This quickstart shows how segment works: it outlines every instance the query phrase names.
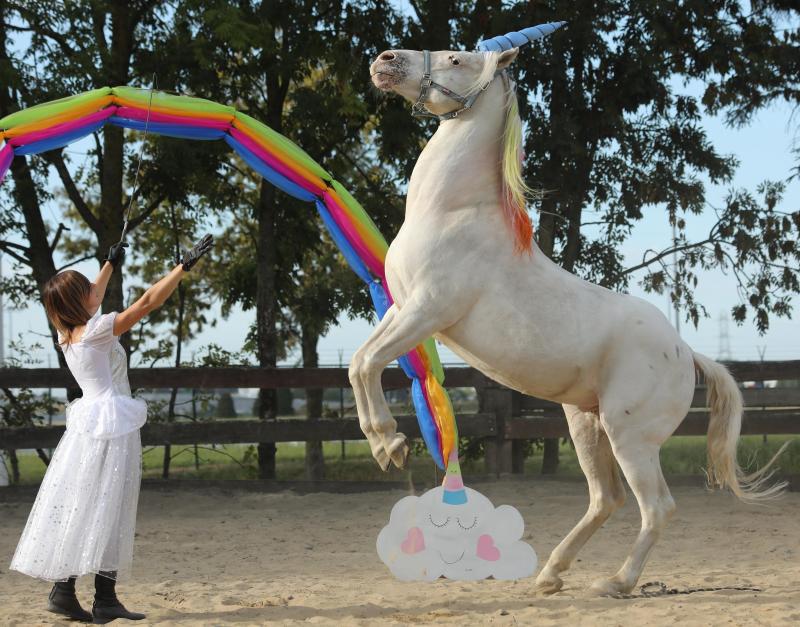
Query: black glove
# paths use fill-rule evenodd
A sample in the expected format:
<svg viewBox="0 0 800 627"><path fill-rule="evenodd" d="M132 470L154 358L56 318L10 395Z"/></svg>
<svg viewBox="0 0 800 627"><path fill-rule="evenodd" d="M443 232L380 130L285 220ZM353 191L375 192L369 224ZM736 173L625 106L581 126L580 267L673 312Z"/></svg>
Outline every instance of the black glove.
<svg viewBox="0 0 800 627"><path fill-rule="evenodd" d="M123 264L126 252L125 248L129 246L127 242L118 242L110 247L108 252L103 261L109 261L115 269L119 268Z"/></svg>
<svg viewBox="0 0 800 627"><path fill-rule="evenodd" d="M191 249L184 252L183 257L178 260L178 263L181 263L184 271L188 271L196 264L200 257L201 257L209 251L213 244L213 238L211 234L207 234Z"/></svg>

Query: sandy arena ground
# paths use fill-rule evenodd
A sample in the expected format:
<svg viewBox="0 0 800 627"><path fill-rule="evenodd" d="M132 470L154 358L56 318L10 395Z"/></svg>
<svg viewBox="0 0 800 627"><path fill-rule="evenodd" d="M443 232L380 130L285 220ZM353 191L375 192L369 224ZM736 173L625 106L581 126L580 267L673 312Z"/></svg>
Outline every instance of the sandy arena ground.
<svg viewBox="0 0 800 627"><path fill-rule="evenodd" d="M722 591L629 600L590 597L585 590L594 579L616 572L639 528L638 512L633 498L593 537L565 578L565 590L551 598L532 595L533 579L510 583L490 580L474 583L440 581L432 584L400 583L392 578L375 553L375 540L394 503L405 494L399 490L358 494L321 494L270 493L182 487L142 490L133 581L119 586L120 597L130 608L148 613L146 624L214 625L239 624L405 625L409 624L642 625L800 625L800 492L789 493L773 507L746 507L727 494L708 493L698 486L672 489L679 509L652 555L641 581L661 580L671 587L757 586L762 592ZM527 522L526 537L543 561L586 509L586 489L580 483L528 479L472 484L498 504L517 505ZM0 623L10 625L56 624L43 609L50 585L6 570L32 502L33 492L0 497ZM91 578L79 579L79 596L86 606L91 604Z"/></svg>

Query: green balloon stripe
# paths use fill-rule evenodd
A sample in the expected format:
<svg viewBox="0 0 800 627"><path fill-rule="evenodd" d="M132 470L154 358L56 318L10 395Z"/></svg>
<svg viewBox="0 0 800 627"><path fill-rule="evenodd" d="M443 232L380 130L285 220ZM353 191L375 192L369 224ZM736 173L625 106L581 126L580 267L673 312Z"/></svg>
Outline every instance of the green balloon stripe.
<svg viewBox="0 0 800 627"><path fill-rule="evenodd" d="M235 116L238 123L246 127L255 134L264 138L277 145L300 164L325 181L332 179L331 175L301 148L296 144L284 136L278 133L266 125L246 114L236 111Z"/></svg>
<svg viewBox="0 0 800 627"><path fill-rule="evenodd" d="M40 121L59 114L79 106L90 103L95 100L100 101L111 94L111 88L103 87L71 96L33 106L10 114L0 120L0 127L4 130L21 125Z"/></svg>
<svg viewBox="0 0 800 627"><path fill-rule="evenodd" d="M112 94L136 103L146 109L150 106L152 93L152 106L173 109L177 115L181 110L185 112L228 115L232 121L237 111L232 107L220 104L200 98L169 94L159 91L152 91L148 89L121 86L112 88Z"/></svg>
<svg viewBox="0 0 800 627"><path fill-rule="evenodd" d="M436 347L434 338L430 337L422 343L428 357L432 372L437 380L440 384L444 384L444 371Z"/></svg>

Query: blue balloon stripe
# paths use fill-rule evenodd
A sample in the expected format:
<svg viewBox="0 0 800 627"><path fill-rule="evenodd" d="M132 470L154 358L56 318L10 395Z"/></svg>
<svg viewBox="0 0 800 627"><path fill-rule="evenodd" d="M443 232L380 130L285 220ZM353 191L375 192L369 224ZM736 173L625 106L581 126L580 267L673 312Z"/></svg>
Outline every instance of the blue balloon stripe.
<svg viewBox="0 0 800 627"><path fill-rule="evenodd" d="M443 470L445 469L441 453L441 445L437 428L429 410L428 405L423 392L421 382L416 378L412 378L412 398L416 412L421 434L428 450L437 466Z"/></svg>
<svg viewBox="0 0 800 627"><path fill-rule="evenodd" d="M397 361L401 368L409 379L415 379L416 375L414 370L407 356L403 355L397 359Z"/></svg>
<svg viewBox="0 0 800 627"><path fill-rule="evenodd" d="M369 287L373 303L374 306L378 314L379 319L383 319L391 304L387 295L381 283L376 280L369 281Z"/></svg>
<svg viewBox="0 0 800 627"><path fill-rule="evenodd" d="M245 161L251 167L255 170L265 179L286 193L296 198L310 202L316 200L316 196L302 188L271 168L229 134L225 134L224 139Z"/></svg>
<svg viewBox="0 0 800 627"><path fill-rule="evenodd" d="M183 139L202 140L216 140L221 139L227 134L225 130L196 126L150 122L121 117L115 115L109 118L109 123L116 126L144 132L146 128L149 133Z"/></svg>
<svg viewBox="0 0 800 627"><path fill-rule="evenodd" d="M315 202L323 222L334 242L342 253L351 269L365 282L371 286L373 282L372 277L368 269L347 240L333 219L323 201L317 198Z"/></svg>
<svg viewBox="0 0 800 627"><path fill-rule="evenodd" d="M34 155L63 147L72 143L102 128L106 122L106 118L99 121L73 130L67 133L14 148L14 155Z"/></svg>

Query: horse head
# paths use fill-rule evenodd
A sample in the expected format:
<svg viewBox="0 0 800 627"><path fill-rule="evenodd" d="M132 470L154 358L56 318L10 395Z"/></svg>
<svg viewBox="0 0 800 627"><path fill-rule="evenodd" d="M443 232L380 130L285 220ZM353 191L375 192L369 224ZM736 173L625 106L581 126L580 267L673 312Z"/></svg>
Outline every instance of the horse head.
<svg viewBox="0 0 800 627"><path fill-rule="evenodd" d="M437 51L387 50L380 54L370 67L371 78L377 88L386 92L392 91L413 102L412 114L421 117L434 117L442 121L453 118L470 109L482 92L512 63L519 53L519 47L549 34L565 23L557 22L532 27L480 42L475 52L457 51Z"/></svg>
<svg viewBox="0 0 800 627"><path fill-rule="evenodd" d="M500 52L489 52L388 50L381 53L371 65L370 70L373 83L378 89L387 92L395 92L413 103L412 113L422 116L449 119L470 108L482 91L486 89L496 75L511 64L519 52L518 47Z"/></svg>

